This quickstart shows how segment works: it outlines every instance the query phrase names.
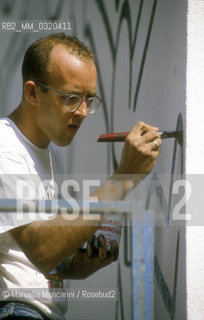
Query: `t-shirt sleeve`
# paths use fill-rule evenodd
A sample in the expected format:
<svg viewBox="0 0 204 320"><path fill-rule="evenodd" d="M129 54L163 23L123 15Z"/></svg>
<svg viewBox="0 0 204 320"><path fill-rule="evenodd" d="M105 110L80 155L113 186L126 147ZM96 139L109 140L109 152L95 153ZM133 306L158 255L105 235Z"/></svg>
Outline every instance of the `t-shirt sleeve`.
<svg viewBox="0 0 204 320"><path fill-rule="evenodd" d="M0 233L8 231L14 228L19 226L28 224L38 220L44 220L48 219L53 216L48 214L44 212L37 213L35 210L35 204L34 200L39 200L39 185L41 181L38 175L34 175L29 173L29 169L27 165L26 161L21 155L10 152L0 154L0 208L1 206L0 215ZM24 199L24 201L20 200ZM22 209L26 208L26 210Z"/></svg>

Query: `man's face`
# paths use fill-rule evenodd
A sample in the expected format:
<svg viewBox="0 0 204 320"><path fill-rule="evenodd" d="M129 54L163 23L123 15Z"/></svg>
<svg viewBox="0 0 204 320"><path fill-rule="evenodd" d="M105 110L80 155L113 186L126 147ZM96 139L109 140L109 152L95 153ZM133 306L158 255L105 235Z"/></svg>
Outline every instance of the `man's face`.
<svg viewBox="0 0 204 320"><path fill-rule="evenodd" d="M42 92L40 87L38 87L38 98L36 118L37 125L42 133L42 143L48 144L51 141L60 146L68 145L72 140L87 115L87 110L86 101L83 100L79 108L74 112L68 112L64 107L64 97L50 90L46 92ZM83 98L88 96L92 96L96 94L96 83L97 77L96 68L94 62L81 60L67 51L61 44L52 49L50 62L48 68L48 73L49 75L46 84L51 87L67 94L73 93L78 94Z"/></svg>

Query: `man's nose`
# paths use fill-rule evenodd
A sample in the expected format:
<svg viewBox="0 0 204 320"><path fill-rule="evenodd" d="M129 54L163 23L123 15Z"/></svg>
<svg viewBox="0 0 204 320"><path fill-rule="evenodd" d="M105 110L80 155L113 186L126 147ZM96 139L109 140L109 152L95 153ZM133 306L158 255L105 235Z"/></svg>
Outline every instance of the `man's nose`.
<svg viewBox="0 0 204 320"><path fill-rule="evenodd" d="M85 98L83 98L80 105L76 111L75 110L75 114L77 114L81 116L83 118L87 117L88 113L87 103Z"/></svg>

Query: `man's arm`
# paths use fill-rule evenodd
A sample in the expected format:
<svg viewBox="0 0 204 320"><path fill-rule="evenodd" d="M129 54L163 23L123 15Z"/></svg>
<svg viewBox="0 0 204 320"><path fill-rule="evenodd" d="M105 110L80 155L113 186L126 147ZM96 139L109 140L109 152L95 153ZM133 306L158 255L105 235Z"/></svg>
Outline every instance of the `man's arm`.
<svg viewBox="0 0 204 320"><path fill-rule="evenodd" d="M73 255L96 231L103 222L103 217L101 216L100 220L86 220L83 215L77 216L75 220L68 220L62 215L58 215L55 219L44 221L39 221L23 226L15 228L10 232L31 262L36 266L45 274L46 274L58 265L62 261L66 260L67 257ZM124 146L120 164L114 175L108 179L106 183L95 191L93 196L98 198L99 201L108 201L121 200L138 184L141 179L141 175L143 177L151 171L159 154L158 150L154 151L154 144L151 142L156 139L159 148L161 145L161 140L156 128L140 122L135 125L126 139ZM98 267L101 267L99 262Z"/></svg>

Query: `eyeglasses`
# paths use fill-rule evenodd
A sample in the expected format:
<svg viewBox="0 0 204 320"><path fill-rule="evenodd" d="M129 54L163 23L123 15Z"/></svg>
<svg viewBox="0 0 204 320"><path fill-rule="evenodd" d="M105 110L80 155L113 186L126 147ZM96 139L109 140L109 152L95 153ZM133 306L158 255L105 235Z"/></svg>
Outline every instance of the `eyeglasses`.
<svg viewBox="0 0 204 320"><path fill-rule="evenodd" d="M83 100L83 99L80 95L76 94L66 94L62 92L48 86L38 81L35 81L37 84L60 95L64 96L64 105L65 109L69 112L75 112L80 106ZM87 107L88 113L89 114L93 114L98 110L100 103L101 105L102 100L100 97L96 96L90 96L92 97L88 97L85 99Z"/></svg>

